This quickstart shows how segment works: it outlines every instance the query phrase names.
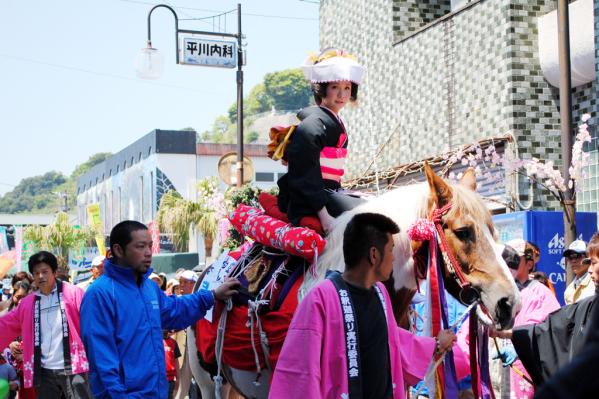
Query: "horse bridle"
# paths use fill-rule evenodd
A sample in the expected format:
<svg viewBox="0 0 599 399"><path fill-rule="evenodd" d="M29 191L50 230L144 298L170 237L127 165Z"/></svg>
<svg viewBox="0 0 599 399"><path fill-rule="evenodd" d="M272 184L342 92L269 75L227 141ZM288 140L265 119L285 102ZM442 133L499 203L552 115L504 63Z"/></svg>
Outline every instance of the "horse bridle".
<svg viewBox="0 0 599 399"><path fill-rule="evenodd" d="M459 294L459 300L466 305L480 301L480 291L471 284L466 278L455 256L449 247L447 241L443 226L443 222L442 217L446 215L452 207L452 203L450 202L442 207L433 209L430 216L430 220L434 224L438 237L438 244L447 270L460 289Z"/></svg>

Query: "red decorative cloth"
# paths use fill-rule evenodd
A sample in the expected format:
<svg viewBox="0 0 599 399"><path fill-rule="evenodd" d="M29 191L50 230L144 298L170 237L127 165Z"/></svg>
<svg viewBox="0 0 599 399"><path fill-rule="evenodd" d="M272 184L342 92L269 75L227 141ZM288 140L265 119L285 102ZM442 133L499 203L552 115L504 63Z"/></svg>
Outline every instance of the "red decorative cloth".
<svg viewBox="0 0 599 399"><path fill-rule="evenodd" d="M264 245L281 250L291 255L300 257L312 262L316 254L321 254L324 249L326 244L326 240L316 232L310 229L302 227L296 227L267 215L255 208L241 204L232 212L229 219L233 225L239 232Z"/></svg>
<svg viewBox="0 0 599 399"><path fill-rule="evenodd" d="M247 306L236 306L228 313L223 346L223 361L229 366L243 370L256 371L256 365L252 345ZM269 346L269 359L273 370L276 365L290 323L298 304L297 296L299 288L304 280L301 276L294 284L281 305L279 311L272 311L260 316L263 329L267 335ZM214 312L215 318L212 323L204 319L197 322L196 327L196 342L203 359L208 363L216 363L215 348L217 329L222 308L220 306ZM266 367L262 350L257 326L254 324L254 340L262 368Z"/></svg>
<svg viewBox="0 0 599 399"><path fill-rule="evenodd" d="M435 236L435 232L436 232L434 223L432 221L425 219L419 219L415 222L408 228L407 233L408 237L413 241L428 241L432 240Z"/></svg>
<svg viewBox="0 0 599 399"><path fill-rule="evenodd" d="M258 201L264 210L265 214L280 220L286 223L290 223L286 213L280 211L277 197L271 194L263 192L258 196ZM300 219L299 226L309 228L315 231L323 237L324 233L320 219L316 216L306 216Z"/></svg>

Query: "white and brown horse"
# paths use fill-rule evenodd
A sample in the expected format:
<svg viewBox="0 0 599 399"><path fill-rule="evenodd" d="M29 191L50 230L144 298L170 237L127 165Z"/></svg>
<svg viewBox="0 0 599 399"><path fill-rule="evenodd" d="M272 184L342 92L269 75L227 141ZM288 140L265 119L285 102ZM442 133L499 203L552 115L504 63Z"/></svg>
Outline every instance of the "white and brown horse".
<svg viewBox="0 0 599 399"><path fill-rule="evenodd" d="M511 328L515 316L520 306L518 290L495 242L495 232L490 213L482 199L475 191L476 180L472 171L467 172L458 184L451 185L435 174L429 166L425 165L426 182L391 190L340 216L327 237L327 246L318 260L316 277L307 272L300 290L300 300L311 288L324 279L327 270L344 270L342 245L344 228L355 214L369 212L384 214L396 222L402 230L395 237L393 280L387 283L397 320L401 320L412 296L405 294L414 291L417 280L414 273L414 258L423 248L423 243L411 241L406 232L410 226L420 218L428 218L434 210L451 203L451 209L441 217L441 224L447 243L468 283L479 292L481 300L492 323L499 329ZM233 384L248 397L261 397L269 390L263 385L269 382L269 374L263 372L260 385L253 384L256 373L252 371L232 370L228 368L228 377L233 379ZM460 286L451 278L447 266L444 273L445 285L450 293L458 297ZM196 380L203 378L198 374Z"/></svg>

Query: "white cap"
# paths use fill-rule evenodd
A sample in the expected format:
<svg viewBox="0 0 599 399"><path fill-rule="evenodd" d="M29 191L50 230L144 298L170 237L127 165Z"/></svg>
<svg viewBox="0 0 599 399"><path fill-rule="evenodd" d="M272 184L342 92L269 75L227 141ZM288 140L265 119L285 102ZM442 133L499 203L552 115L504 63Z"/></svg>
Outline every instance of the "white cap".
<svg viewBox="0 0 599 399"><path fill-rule="evenodd" d="M190 281L194 281L195 283L198 279L198 275L196 273L191 270L185 270L182 274L181 272L180 278Z"/></svg>
<svg viewBox="0 0 599 399"><path fill-rule="evenodd" d="M582 240L576 240L571 243L566 251L565 250L562 256L567 257L574 253L580 254L582 255L586 254L587 247L585 242Z"/></svg>
<svg viewBox="0 0 599 399"><path fill-rule="evenodd" d="M97 255L99 256L94 257L91 264L91 267L101 266L105 259L105 256L101 255Z"/></svg>
<svg viewBox="0 0 599 399"><path fill-rule="evenodd" d="M169 281L168 279L167 286L173 286L171 287L178 286L180 285L179 281L178 281L175 279L170 279Z"/></svg>
<svg viewBox="0 0 599 399"><path fill-rule="evenodd" d="M365 68L357 62L350 56L341 50L327 49L322 52L316 61L313 57L308 58L302 68L305 78L312 83L321 83L339 81L350 81L359 85L362 81ZM325 60L315 63L319 58Z"/></svg>

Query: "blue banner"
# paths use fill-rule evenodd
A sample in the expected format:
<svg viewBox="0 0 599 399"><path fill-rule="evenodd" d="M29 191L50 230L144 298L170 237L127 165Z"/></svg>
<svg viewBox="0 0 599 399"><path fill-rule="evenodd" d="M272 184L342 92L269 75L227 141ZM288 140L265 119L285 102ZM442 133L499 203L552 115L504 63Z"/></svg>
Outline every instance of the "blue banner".
<svg viewBox="0 0 599 399"><path fill-rule="evenodd" d="M499 215L495 215L493 219L498 231L500 240L503 243L512 239L520 238L537 245L540 251L540 259L536 269L546 273L553 285L559 302L564 306L564 300L563 296L566 286L565 260L563 254L565 249L564 240L564 232L563 213L555 211L527 211L525 212L517 212ZM597 214L590 212L578 212L576 217L577 231L578 238L588 242L593 234L597 231Z"/></svg>

